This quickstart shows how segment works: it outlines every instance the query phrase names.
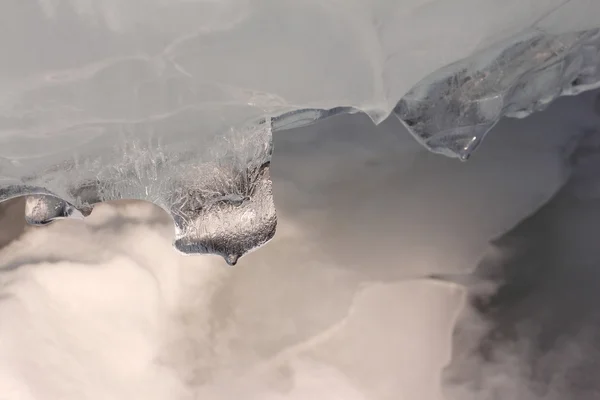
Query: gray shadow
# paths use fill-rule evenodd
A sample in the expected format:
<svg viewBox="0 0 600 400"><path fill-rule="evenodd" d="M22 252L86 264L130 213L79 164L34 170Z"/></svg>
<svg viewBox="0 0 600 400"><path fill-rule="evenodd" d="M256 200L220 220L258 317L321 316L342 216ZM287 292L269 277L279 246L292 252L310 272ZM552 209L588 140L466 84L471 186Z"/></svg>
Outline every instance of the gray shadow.
<svg viewBox="0 0 600 400"><path fill-rule="evenodd" d="M22 235L26 228L25 213L25 197L19 197L4 202L0 202L0 249L4 247Z"/></svg>

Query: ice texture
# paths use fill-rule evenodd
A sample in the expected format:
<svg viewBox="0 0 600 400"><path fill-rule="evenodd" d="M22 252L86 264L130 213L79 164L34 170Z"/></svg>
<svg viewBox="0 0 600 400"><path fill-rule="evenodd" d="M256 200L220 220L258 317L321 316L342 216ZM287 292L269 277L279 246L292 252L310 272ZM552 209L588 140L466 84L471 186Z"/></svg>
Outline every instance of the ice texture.
<svg viewBox="0 0 600 400"><path fill-rule="evenodd" d="M493 125L503 116L521 116L540 109L560 95L573 94L599 86L600 4L597 0L459 0L442 2L426 0L8 0L0 3L0 44L4 56L0 68L0 201L28 194L27 221L41 225L59 218L81 218L90 213L94 203L122 199L142 199L159 205L174 218L176 248L185 253L217 253L233 265L241 255L264 244L275 234L276 218L269 174L273 131L302 126L339 113L365 112L377 124L394 113L429 150L466 160Z"/></svg>
<svg viewBox="0 0 600 400"><path fill-rule="evenodd" d="M598 87L600 83L600 30L589 30L558 35L552 35L533 32L494 46L490 49L442 69L423 80L407 93L397 104L394 113L409 129L416 138L432 151L463 159L467 159L477 147L483 138L502 116L523 117L545 108L552 101L562 95L572 95Z"/></svg>

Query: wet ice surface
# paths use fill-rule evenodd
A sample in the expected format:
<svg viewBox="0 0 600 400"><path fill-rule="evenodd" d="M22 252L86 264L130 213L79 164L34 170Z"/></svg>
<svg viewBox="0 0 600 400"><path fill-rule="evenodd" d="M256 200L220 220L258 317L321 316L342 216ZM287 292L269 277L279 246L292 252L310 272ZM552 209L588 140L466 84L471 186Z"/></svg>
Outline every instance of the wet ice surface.
<svg viewBox="0 0 600 400"><path fill-rule="evenodd" d="M35 193L37 206L27 220L40 225L62 217L88 215L94 203L119 199L139 199L153 202L170 213L176 225L175 247L185 253L217 253L233 265L241 255L264 244L274 235L276 222L269 175L272 131L305 125L335 114L365 112L377 124L394 112L426 148L455 157L467 158L502 115L522 115L543 108L556 97L594 87L598 81L598 32L600 3L581 0L541 0L525 5L519 0L502 2L462 0L451 3L411 1L346 1L342 7L335 1L144 1L29 1L3 3L0 41L5 61L0 68L0 200ZM453 23L441 25L439 15ZM46 205L40 195L51 195ZM57 197L69 204L55 204Z"/></svg>
<svg viewBox="0 0 600 400"><path fill-rule="evenodd" d="M400 101L394 110L394 114L407 125L416 138L433 151L466 160L478 146L490 129L504 116L522 117L543 109L559 95L574 95L600 85L600 29L553 36L534 32L495 46L466 60L441 69L409 91Z"/></svg>

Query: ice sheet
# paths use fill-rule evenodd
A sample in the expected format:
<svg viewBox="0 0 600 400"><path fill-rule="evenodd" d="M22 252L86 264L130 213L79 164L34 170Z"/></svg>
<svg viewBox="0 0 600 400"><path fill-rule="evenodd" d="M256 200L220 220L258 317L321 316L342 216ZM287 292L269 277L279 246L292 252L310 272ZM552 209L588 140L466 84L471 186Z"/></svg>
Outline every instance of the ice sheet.
<svg viewBox="0 0 600 400"><path fill-rule="evenodd" d="M173 216L176 229L175 247L186 253L212 252L223 255L232 265L243 254L265 243L274 235L276 222L269 176L272 131L306 124L336 113L363 111L379 124L393 111L422 143L437 152L466 159L497 120L504 114L520 115L539 109L557 96L594 87L598 81L600 3L590 0L458 0L450 2L423 0L326 0L187 0L9 0L0 4L0 44L4 52L0 72L0 201L18 195L43 195L32 200L28 221L38 223L88 214L93 203L126 198L148 200L161 206Z"/></svg>

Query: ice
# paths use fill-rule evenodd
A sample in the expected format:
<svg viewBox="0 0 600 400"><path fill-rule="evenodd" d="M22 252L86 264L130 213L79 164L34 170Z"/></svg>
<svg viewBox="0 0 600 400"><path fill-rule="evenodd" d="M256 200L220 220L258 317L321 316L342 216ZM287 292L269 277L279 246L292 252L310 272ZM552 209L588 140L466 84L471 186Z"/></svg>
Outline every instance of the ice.
<svg viewBox="0 0 600 400"><path fill-rule="evenodd" d="M377 124L393 113L407 125L417 140L433 151L466 160L501 116L521 116L543 108L556 97L597 87L599 81L600 3L594 0L459 0L448 2L425 0L218 0L8 0L0 3L0 44L4 56L0 68L0 201L23 195L32 195L27 220L40 225L58 218L81 218L90 213L94 203L123 199L143 199L159 205L174 217L176 248L185 253L218 253L232 265L244 254L267 242L275 234L276 218L269 175L273 131L305 125L338 113L365 112Z"/></svg>
<svg viewBox="0 0 600 400"><path fill-rule="evenodd" d="M560 95L573 95L600 86L600 29L556 35L533 33L494 46L490 49L440 70L423 80L401 99L394 111L395 115L406 124L416 138L432 151L465 159L469 157L492 127L504 116L524 117L535 111L540 111Z"/></svg>

